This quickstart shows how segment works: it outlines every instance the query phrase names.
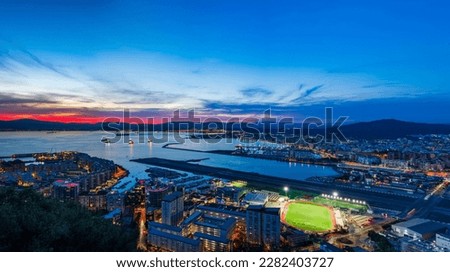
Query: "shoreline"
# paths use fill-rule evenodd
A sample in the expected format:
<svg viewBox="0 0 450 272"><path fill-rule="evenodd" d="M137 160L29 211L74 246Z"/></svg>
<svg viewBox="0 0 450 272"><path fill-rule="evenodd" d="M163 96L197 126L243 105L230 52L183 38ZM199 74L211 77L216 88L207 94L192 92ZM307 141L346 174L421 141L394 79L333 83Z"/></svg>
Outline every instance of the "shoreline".
<svg viewBox="0 0 450 272"><path fill-rule="evenodd" d="M365 199L372 206L383 208L391 208L395 207L401 211L409 208L412 203L411 198L404 196L396 196L394 200L391 195L379 192L362 190L363 189L339 186L339 184L314 182L306 180L298 180L286 178L275 177L252 172L247 172L218 167L207 166L195 164L180 160L173 160L158 158L140 158L129 161L160 167L202 175L233 180L243 180L247 181L249 186L260 188L265 186L274 188L279 187L289 186L290 188L318 194L325 193L331 193L334 191L339 191L340 195L357 199Z"/></svg>
<svg viewBox="0 0 450 272"><path fill-rule="evenodd" d="M248 158L260 159L272 161L277 161L289 163L297 163L313 165L326 166L331 168L340 174L340 169L338 165L342 163L338 162L334 162L312 161L292 161L274 158L272 158L265 156L254 156L239 154L234 153L234 150L213 150L207 151L184 148L171 147L173 145L177 145L181 143L168 143L164 145L163 144L162 148L178 150L185 151L201 153L225 155L232 156Z"/></svg>

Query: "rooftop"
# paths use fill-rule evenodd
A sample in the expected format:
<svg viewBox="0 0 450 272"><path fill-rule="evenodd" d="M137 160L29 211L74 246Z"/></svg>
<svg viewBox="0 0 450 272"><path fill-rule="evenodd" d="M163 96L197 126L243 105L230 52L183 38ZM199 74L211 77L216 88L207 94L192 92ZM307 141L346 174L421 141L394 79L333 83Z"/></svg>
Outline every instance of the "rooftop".
<svg viewBox="0 0 450 272"><path fill-rule="evenodd" d="M448 229L446 233L441 233L437 234L448 239L450 239L450 233Z"/></svg>
<svg viewBox="0 0 450 272"><path fill-rule="evenodd" d="M152 228L149 232L149 235L153 235L162 237L173 240L177 241L194 246L200 246L200 240L198 239L192 239L184 237L180 235L176 235L169 233L160 231L156 229Z"/></svg>
<svg viewBox="0 0 450 272"><path fill-rule="evenodd" d="M398 227L402 227L409 228L413 226L421 224L427 222L431 221L430 220L421 218L416 218L403 222L395 224L394 226Z"/></svg>
<svg viewBox="0 0 450 272"><path fill-rule="evenodd" d="M159 223L154 221L151 221L148 223L149 229L159 229L171 231L177 232L181 232L182 230L183 229L179 227L166 224Z"/></svg>
<svg viewBox="0 0 450 272"><path fill-rule="evenodd" d="M116 216L121 214L121 209L119 208L117 208L115 209L109 213L103 216L105 217L102 218L107 219L111 219L115 217Z"/></svg>
<svg viewBox="0 0 450 272"><path fill-rule="evenodd" d="M208 205L201 205L197 206L198 211L199 210L216 212L220 213L224 213L240 217L245 217L245 212L241 211L240 209L236 207L223 205L215 204L212 204Z"/></svg>
<svg viewBox="0 0 450 272"><path fill-rule="evenodd" d="M269 214L278 215L279 213L280 208L274 207L267 208L262 205L249 205L247 208L247 210L252 211L258 211L262 213Z"/></svg>
<svg viewBox="0 0 450 272"><path fill-rule="evenodd" d="M184 220L184 221L180 224L185 226L188 225L193 222L197 219L202 215L202 212L200 211L195 211L194 213Z"/></svg>
<svg viewBox="0 0 450 272"><path fill-rule="evenodd" d="M262 192L250 192L245 195L244 200L245 201L249 203L260 203L264 204L268 199L269 194Z"/></svg>
<svg viewBox="0 0 450 272"><path fill-rule="evenodd" d="M177 191L165 196L164 197L162 201L166 202L170 202L174 201L178 198L183 197L183 196L182 192Z"/></svg>
<svg viewBox="0 0 450 272"><path fill-rule="evenodd" d="M411 230L420 234L435 233L439 232L444 231L447 229L447 226L443 224L431 221L427 222L425 222L421 224L415 225L410 227Z"/></svg>
<svg viewBox="0 0 450 272"><path fill-rule="evenodd" d="M237 219L231 218L223 219L206 215L204 214L201 218L197 217L199 220L195 222L195 224L223 230L228 230L231 226L235 224L236 220Z"/></svg>
<svg viewBox="0 0 450 272"><path fill-rule="evenodd" d="M70 182L72 181L62 180L58 180L53 183L53 186L60 187L64 187L71 188L78 187L79 185L78 183Z"/></svg>

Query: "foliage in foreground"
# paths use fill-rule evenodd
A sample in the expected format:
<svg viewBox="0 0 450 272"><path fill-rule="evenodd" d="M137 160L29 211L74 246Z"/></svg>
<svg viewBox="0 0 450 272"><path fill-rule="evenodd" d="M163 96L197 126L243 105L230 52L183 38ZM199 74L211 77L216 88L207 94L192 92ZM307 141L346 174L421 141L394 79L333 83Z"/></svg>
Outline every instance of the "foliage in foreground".
<svg viewBox="0 0 450 272"><path fill-rule="evenodd" d="M84 251L133 251L135 247L136 235L134 231L126 230L114 225L100 217L94 215L84 208L75 203L62 203L53 199L47 199L32 190L16 190L12 188L0 188L0 251L69 251L73 252Z"/></svg>
<svg viewBox="0 0 450 272"><path fill-rule="evenodd" d="M368 234L369 238L373 241L375 242L377 247L375 251L388 252L394 252L395 250L395 249L389 242L387 238L373 231L369 231Z"/></svg>

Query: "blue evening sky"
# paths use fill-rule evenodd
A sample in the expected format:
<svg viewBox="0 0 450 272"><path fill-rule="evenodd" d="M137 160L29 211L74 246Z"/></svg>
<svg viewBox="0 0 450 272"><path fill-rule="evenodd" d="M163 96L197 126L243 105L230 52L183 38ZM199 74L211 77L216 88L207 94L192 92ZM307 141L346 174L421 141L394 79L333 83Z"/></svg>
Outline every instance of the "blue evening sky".
<svg viewBox="0 0 450 272"><path fill-rule="evenodd" d="M242 117L260 115L264 109L271 108L276 115L294 117L300 120L309 115L322 116L324 107L333 106L339 115L348 115L351 121L362 121L390 118L413 121L450 123L449 105L450 99L450 21L447 16L450 9L449 1L389 1L385 0L369 1L336 0L332 1L221 1L206 0L188 1L59 0L0 0L0 103L3 119L50 116L72 116L101 117L116 114L125 107L140 116L167 114L175 109L196 109L202 114L222 117L235 116Z"/></svg>

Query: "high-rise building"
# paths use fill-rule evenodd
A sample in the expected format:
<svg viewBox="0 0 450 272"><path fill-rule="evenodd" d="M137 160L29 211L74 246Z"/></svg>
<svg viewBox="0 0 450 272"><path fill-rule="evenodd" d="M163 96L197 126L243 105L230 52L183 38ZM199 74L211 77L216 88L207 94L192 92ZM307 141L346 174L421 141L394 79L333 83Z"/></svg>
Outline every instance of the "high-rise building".
<svg viewBox="0 0 450 272"><path fill-rule="evenodd" d="M183 193L178 191L171 194L164 196L162 202L162 223L164 224L173 225L177 225L182 221L183 217L184 205Z"/></svg>
<svg viewBox="0 0 450 272"><path fill-rule="evenodd" d="M79 184L65 180L58 180L53 183L53 189L52 196L57 199L62 200L70 200L77 201L79 193Z"/></svg>
<svg viewBox="0 0 450 272"><path fill-rule="evenodd" d="M106 196L106 203L107 211L109 212L119 209L123 212L124 210L124 202L125 194L116 190L111 190Z"/></svg>
<svg viewBox="0 0 450 272"><path fill-rule="evenodd" d="M262 234L263 244L268 247L273 248L278 248L280 244L281 225L279 211L280 213L280 208L264 208L262 215L263 220L262 230Z"/></svg>
<svg viewBox="0 0 450 272"><path fill-rule="evenodd" d="M161 208L163 198L170 193L169 187L167 185L157 186L147 186L146 184L145 190L147 201L148 206L156 208Z"/></svg>
<svg viewBox="0 0 450 272"><path fill-rule="evenodd" d="M250 205L247 209L246 215L247 231L247 241L251 244L260 245L264 245L266 248L271 249L278 248L280 243L281 224L280 221L279 208L267 208L261 205Z"/></svg>
<svg viewBox="0 0 450 272"><path fill-rule="evenodd" d="M78 202L83 206L92 211L106 211L107 209L107 191L103 190L96 192L90 192L88 193L84 192L79 194L78 198Z"/></svg>

